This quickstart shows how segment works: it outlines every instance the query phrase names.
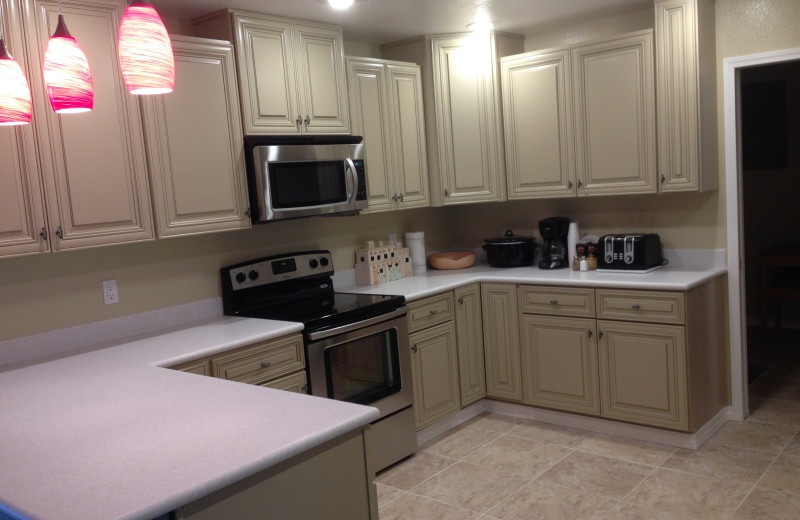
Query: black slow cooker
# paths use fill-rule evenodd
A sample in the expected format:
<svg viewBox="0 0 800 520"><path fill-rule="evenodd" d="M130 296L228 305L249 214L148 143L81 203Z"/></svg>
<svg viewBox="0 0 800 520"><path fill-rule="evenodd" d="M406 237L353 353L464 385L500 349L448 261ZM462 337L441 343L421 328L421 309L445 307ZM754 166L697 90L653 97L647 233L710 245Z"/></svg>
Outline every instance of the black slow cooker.
<svg viewBox="0 0 800 520"><path fill-rule="evenodd" d="M494 267L517 267L533 265L535 260L536 243L536 239L532 237L524 237L514 235L511 230L507 230L504 237L489 239L485 239L486 244L482 246L487 254L487 260L490 265Z"/></svg>

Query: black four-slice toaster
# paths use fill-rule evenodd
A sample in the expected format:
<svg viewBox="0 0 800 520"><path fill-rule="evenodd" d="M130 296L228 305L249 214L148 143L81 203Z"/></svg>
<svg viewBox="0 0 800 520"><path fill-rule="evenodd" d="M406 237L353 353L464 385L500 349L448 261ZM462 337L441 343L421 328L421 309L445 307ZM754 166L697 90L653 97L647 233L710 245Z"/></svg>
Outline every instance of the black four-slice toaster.
<svg viewBox="0 0 800 520"><path fill-rule="evenodd" d="M598 269L629 270L645 270L660 266L664 264L660 238L658 234L647 234L638 233L634 234L616 234L602 236L599 241L599 248Z"/></svg>

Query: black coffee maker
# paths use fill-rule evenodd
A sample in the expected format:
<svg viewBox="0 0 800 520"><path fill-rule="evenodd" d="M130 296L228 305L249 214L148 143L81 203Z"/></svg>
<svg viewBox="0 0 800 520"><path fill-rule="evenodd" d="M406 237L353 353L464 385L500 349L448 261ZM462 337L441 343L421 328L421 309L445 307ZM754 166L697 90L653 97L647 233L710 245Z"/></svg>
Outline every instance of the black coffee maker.
<svg viewBox="0 0 800 520"><path fill-rule="evenodd" d="M570 219L562 217L551 217L539 221L539 230L543 238L542 257L539 263L539 269L554 269L567 268L569 265L569 256L567 253L567 237L569 229Z"/></svg>

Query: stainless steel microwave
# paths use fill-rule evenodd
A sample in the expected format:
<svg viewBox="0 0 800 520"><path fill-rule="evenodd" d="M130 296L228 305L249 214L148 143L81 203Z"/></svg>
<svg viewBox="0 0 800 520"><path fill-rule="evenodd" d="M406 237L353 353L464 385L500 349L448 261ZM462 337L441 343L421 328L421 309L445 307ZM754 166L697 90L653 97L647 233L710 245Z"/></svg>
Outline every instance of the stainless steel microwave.
<svg viewBox="0 0 800 520"><path fill-rule="evenodd" d="M246 136L245 141L245 154L248 177L248 187L252 220L257 223L319 215L354 214L367 207L367 184L364 160L364 145L360 136Z"/></svg>

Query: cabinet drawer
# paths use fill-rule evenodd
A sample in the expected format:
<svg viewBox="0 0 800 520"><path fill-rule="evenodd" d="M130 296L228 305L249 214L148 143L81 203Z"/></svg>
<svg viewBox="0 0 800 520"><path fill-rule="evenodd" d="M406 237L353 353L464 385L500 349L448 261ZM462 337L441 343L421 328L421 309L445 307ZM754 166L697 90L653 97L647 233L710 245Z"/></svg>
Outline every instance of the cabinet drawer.
<svg viewBox="0 0 800 520"><path fill-rule="evenodd" d="M293 374L276 379L273 379L260 384L259 386L267 387L287 391L298 393L307 394L307 383L305 370L294 374Z"/></svg>
<svg viewBox="0 0 800 520"><path fill-rule="evenodd" d="M685 305L683 293L669 292L634 291L612 290L601 290L597 289L597 318L672 324L683 324L685 320Z"/></svg>
<svg viewBox="0 0 800 520"><path fill-rule="evenodd" d="M594 290L587 288L571 288L536 286L519 286L519 295L520 309L522 313L594 318L595 314L595 305Z"/></svg>
<svg viewBox="0 0 800 520"><path fill-rule="evenodd" d="M211 359L212 373L214 377L248 383L259 384L269 379L285 375L304 368L305 365L302 336L297 334L249 346Z"/></svg>
<svg viewBox="0 0 800 520"><path fill-rule="evenodd" d="M436 324L443 323L454 319L454 303L451 291L408 304L408 326L409 332L418 331Z"/></svg>

